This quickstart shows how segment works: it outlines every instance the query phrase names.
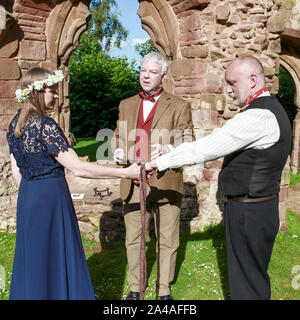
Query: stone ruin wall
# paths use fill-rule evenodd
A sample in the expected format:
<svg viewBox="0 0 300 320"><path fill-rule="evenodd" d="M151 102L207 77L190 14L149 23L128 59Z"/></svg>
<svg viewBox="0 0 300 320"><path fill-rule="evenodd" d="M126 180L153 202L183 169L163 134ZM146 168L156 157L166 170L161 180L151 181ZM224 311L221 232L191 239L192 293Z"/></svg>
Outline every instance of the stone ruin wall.
<svg viewBox="0 0 300 320"><path fill-rule="evenodd" d="M167 90L190 101L196 137L199 138L208 134L216 127L220 126L237 112L237 108L230 103L225 94L224 72L228 63L238 55L249 54L254 55L260 59L264 66L268 89L275 95L279 87L278 75L281 61L282 37L286 29L299 30L299 20L300 0L139 0L140 4L138 13L143 26L160 52L167 56L170 62L169 74L163 85ZM6 29L0 29L0 169L2 175L0 181L0 214L4 207L9 214L7 220L13 220L16 201L16 187L10 174L7 145L5 137L8 121L18 108L14 96L21 74L30 67L37 65L53 69L58 67L67 72L68 59L75 48L81 34L86 28L89 1L67 0L63 1L49 0L15 0L8 6L0 1L6 10ZM223 198L217 193L217 178L223 160L219 160L185 169L186 193L183 203L182 225L184 229L198 230L212 223L219 223L222 219ZM73 140L70 130L70 113L67 80L60 88L59 103L53 117L60 123L69 139ZM289 178L289 168L288 163L282 178L281 207L281 224L284 230L286 208L284 204L287 197ZM293 63L297 66L298 60L292 57ZM80 211L80 204L77 200L76 207ZM88 212L92 209L84 208ZM297 153L295 159L299 158Z"/></svg>

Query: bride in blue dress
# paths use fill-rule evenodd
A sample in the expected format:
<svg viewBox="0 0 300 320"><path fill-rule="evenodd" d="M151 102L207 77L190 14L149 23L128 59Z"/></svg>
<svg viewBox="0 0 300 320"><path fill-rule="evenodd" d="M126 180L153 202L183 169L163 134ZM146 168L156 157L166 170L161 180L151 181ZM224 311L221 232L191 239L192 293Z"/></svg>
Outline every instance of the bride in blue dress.
<svg viewBox="0 0 300 320"><path fill-rule="evenodd" d="M78 177L95 178L111 178L124 177L138 180L140 171L139 166L134 164L126 168L112 168L100 166L96 163L82 162L69 144L62 130L54 120L46 115L47 110L53 109L58 91L58 83L64 79L61 71L52 72L39 68L34 68L27 71L21 81L21 89L17 90L16 94L20 104L20 109L10 123L7 134L13 175L19 185L19 191L17 205L17 224L15 253L10 292L10 299L51 300L63 300L67 299L78 300L89 300L95 298L73 205L69 190L64 174L65 167Z"/></svg>

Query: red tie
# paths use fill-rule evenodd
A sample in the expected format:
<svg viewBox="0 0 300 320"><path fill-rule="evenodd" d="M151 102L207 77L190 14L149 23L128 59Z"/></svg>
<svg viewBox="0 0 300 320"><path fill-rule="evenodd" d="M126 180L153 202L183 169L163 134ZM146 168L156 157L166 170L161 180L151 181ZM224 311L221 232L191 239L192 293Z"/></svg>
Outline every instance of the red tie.
<svg viewBox="0 0 300 320"><path fill-rule="evenodd" d="M155 99L154 98L160 95L163 90L164 89L160 89L159 91L152 95L147 95L147 94L143 92L139 92L139 96L144 100L148 100L154 103L155 101Z"/></svg>

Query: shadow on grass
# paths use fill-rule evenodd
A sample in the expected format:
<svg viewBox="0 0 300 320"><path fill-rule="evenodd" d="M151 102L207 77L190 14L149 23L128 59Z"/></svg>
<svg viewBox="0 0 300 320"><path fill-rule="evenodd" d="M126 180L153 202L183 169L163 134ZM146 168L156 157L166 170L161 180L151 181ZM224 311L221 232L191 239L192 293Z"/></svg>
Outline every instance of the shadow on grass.
<svg viewBox="0 0 300 320"><path fill-rule="evenodd" d="M96 298L100 300L120 300L124 299L123 294L127 294L124 289L125 279L127 275L127 264L126 251L124 241L118 241L103 246L101 252L95 253L87 260L95 292ZM207 240L212 240L213 246L216 250L216 253L224 300L230 299L229 292L227 274L225 233L223 225L218 225L207 228L204 232L191 233L187 232L181 233L181 241L177 256L174 283L176 282L182 265L186 258L186 251L188 242ZM152 235L150 239L147 243L147 272L148 278L154 268L156 261L156 239Z"/></svg>
<svg viewBox="0 0 300 320"><path fill-rule="evenodd" d="M230 296L229 289L227 271L226 244L225 237L225 230L223 224L208 227L205 231L192 233L188 232L181 233L180 242L180 246L178 250L175 273L174 282L176 282L181 266L186 258L186 249L188 242L200 241L205 240L212 240L212 244L215 249L216 247L216 254L221 284L222 288L223 296L225 300L230 300ZM201 281L201 279L198 280Z"/></svg>

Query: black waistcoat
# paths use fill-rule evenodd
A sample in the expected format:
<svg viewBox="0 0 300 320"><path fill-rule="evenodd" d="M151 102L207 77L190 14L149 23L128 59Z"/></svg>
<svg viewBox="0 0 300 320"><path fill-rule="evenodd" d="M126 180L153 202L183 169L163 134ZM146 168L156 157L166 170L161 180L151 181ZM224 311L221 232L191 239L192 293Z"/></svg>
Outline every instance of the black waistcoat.
<svg viewBox="0 0 300 320"><path fill-rule="evenodd" d="M279 125L280 131L280 138L274 145L266 149L259 150L252 148L235 152L225 157L222 169L219 175L219 192L227 196L246 195L253 197L259 197L266 196L278 193L280 188L281 175L291 148L291 126L287 114L275 96L268 96L255 99L246 109L266 109L271 111L275 116Z"/></svg>

